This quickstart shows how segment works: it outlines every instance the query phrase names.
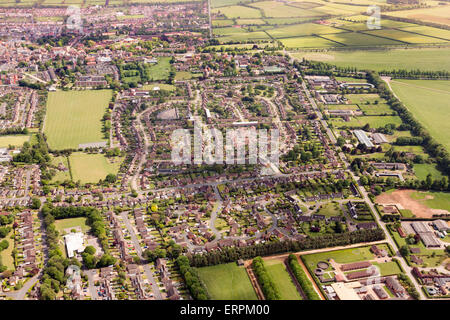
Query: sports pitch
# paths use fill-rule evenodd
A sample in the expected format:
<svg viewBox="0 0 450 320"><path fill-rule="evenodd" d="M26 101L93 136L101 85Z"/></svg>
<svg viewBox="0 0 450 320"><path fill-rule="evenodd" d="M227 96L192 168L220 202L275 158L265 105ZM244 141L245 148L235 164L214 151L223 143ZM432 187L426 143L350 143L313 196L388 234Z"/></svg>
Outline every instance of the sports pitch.
<svg viewBox="0 0 450 320"><path fill-rule="evenodd" d="M102 131L102 118L105 111L112 96L111 90L87 90L85 91L66 91L50 92L48 97L47 108L44 131L48 139L48 144L51 149L68 149L72 148L77 149L79 144L105 141Z"/></svg>

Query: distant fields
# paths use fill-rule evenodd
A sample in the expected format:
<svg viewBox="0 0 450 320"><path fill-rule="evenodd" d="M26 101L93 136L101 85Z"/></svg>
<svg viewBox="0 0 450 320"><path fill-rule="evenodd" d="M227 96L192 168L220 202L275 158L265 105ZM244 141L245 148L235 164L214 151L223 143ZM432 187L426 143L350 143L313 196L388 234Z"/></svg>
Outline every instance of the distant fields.
<svg viewBox="0 0 450 320"><path fill-rule="evenodd" d="M15 0L2 0L0 3L0 7L4 6L9 7L15 6L19 7L26 6L31 6L39 2L43 5L48 6L62 6L79 5L77 6L104 5L106 0L45 0L41 1L35 0L21 0L18 2ZM129 3L129 4L150 3L161 3L161 0L110 0L108 5L123 5ZM173 2L186 2L201 1L199 0L164 0L164 2L172 3Z"/></svg>
<svg viewBox="0 0 450 320"><path fill-rule="evenodd" d="M408 10L389 12L388 11L387 16L400 17L434 23L445 25L450 25L450 5L446 5L444 6L440 6L429 8L423 8Z"/></svg>
<svg viewBox="0 0 450 320"><path fill-rule="evenodd" d="M198 268L197 270L201 279L205 284L210 295L213 300L257 300L257 297L246 271L244 267L238 266L234 263L229 263L227 264L222 264L213 266Z"/></svg>
<svg viewBox="0 0 450 320"><path fill-rule="evenodd" d="M450 48L443 48L439 49L398 49L390 50L368 51L359 50L355 51L341 51L313 52L291 53L292 56L299 59L305 58L309 60L327 62L339 66L351 66L362 69L371 69L377 71L399 69L404 69L413 70L417 69L434 71L438 71L442 70L450 72L450 59L442 59L442 57L450 56Z"/></svg>
<svg viewBox="0 0 450 320"><path fill-rule="evenodd" d="M116 175L121 163L121 158L114 158L113 162L101 154L88 154L80 152L76 152L71 154L69 158L73 179L74 182L79 181L82 183L97 183L101 179L105 179L106 176L111 173Z"/></svg>
<svg viewBox="0 0 450 320"><path fill-rule="evenodd" d="M413 114L423 125L438 142L442 144L450 151L450 103L450 81L426 80L395 80L391 82L391 86L394 92Z"/></svg>
<svg viewBox="0 0 450 320"><path fill-rule="evenodd" d="M352 4L334 3L317 0L292 2L261 1L212 0L212 9L214 33L220 42L262 40L266 39L264 33L272 39L278 39L287 49L307 48L350 47L377 47L431 44L450 44L449 31L438 28L391 20L384 18L381 22L381 30L370 30L367 25L367 16L360 14L366 11L367 0L358 0ZM378 1L385 5L386 1Z"/></svg>
<svg viewBox="0 0 450 320"><path fill-rule="evenodd" d="M50 92L48 98L44 132L48 139L48 144L51 149L59 149L78 148L78 144L105 141L102 132L102 124L101 120L113 93L109 90L86 90L84 91L66 91Z"/></svg>

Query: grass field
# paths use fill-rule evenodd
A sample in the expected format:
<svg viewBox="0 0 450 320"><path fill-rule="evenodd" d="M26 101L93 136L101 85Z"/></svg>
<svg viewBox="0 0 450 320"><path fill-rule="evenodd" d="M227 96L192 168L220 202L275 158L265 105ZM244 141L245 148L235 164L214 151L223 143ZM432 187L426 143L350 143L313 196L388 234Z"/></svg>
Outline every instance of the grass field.
<svg viewBox="0 0 450 320"><path fill-rule="evenodd" d="M317 214L324 215L327 217L336 216L338 216L342 214L338 204L336 203L329 203L322 205Z"/></svg>
<svg viewBox="0 0 450 320"><path fill-rule="evenodd" d="M24 142L26 142L30 141L30 135L25 135L20 134L16 135L4 135L0 136L0 148L6 148L10 145L17 147L21 147L22 146Z"/></svg>
<svg viewBox="0 0 450 320"><path fill-rule="evenodd" d="M448 43L447 40L431 37L421 35L414 33L398 30L389 29L387 30L378 30L368 31L365 33L378 36L385 37L399 41L413 44L432 43Z"/></svg>
<svg viewBox="0 0 450 320"><path fill-rule="evenodd" d="M283 39L279 39L285 47L290 48L325 48L338 47L343 46L335 42L318 37L314 36L307 36L305 37L295 37Z"/></svg>
<svg viewBox="0 0 450 320"><path fill-rule="evenodd" d="M114 163L103 155L101 154L88 154L80 152L76 152L71 154L69 158L73 179L76 183L79 179L81 183L97 183L100 179L104 179L109 173L117 174L119 168L122 160L118 158L114 158Z"/></svg>
<svg viewBox="0 0 450 320"><path fill-rule="evenodd" d="M369 123L371 128L378 128L383 127L387 124L394 124L398 126L402 123L401 119L397 116L362 116L360 117L354 117L349 121L344 121L341 119L334 119L330 120L334 127L338 128L347 127L362 127Z"/></svg>
<svg viewBox="0 0 450 320"><path fill-rule="evenodd" d="M363 50L345 52L333 51L328 51L324 53L307 52L301 53L291 53L292 56L299 59L305 58L309 60L320 61L325 62L339 66L350 66L362 69L369 69L378 71L400 69L414 70L418 69L422 70L441 71L441 70L450 72L450 59L441 59L450 55L450 48L432 49L423 48L425 49L400 49L390 50L368 51L361 51Z"/></svg>
<svg viewBox="0 0 450 320"><path fill-rule="evenodd" d="M450 81L426 80L396 80L391 82L391 86L394 92L413 114L423 125L437 141L445 146L448 151L450 151L450 120L450 107L449 103L450 97Z"/></svg>
<svg viewBox="0 0 450 320"><path fill-rule="evenodd" d="M354 248L348 249L338 250L316 253L315 254L303 255L302 258L306 263L309 268L313 270L316 268L317 262L322 261L326 261L329 259L334 259L338 263L344 264L345 263L351 263L359 261L372 260L376 257L370 252L370 246L365 247ZM387 245L378 245L378 247L387 250Z"/></svg>
<svg viewBox="0 0 450 320"><path fill-rule="evenodd" d="M205 284L210 295L213 300L257 300L257 297L246 271L244 267L237 266L236 263L230 263L224 264L200 268L197 269L201 279Z"/></svg>
<svg viewBox="0 0 450 320"><path fill-rule="evenodd" d="M432 174L430 175L435 179L440 179L443 177L441 172L436 169L436 165L434 164L414 164L414 170L415 174L418 179L425 180L428 174Z"/></svg>
<svg viewBox="0 0 450 320"><path fill-rule="evenodd" d="M7 249L1 251L0 253L2 264L8 268L8 270L15 270L14 264L14 260L12 256L12 252L14 248L14 240L9 237L13 234L13 230L3 239L1 239L1 241L5 240L8 241L9 245Z"/></svg>
<svg viewBox="0 0 450 320"><path fill-rule="evenodd" d="M222 7L215 9L211 9L212 14L213 13L220 13L224 15L229 19L240 18L247 18L245 19L254 18L259 18L261 17L261 13L258 9L241 6L235 5L237 6L232 6Z"/></svg>
<svg viewBox="0 0 450 320"><path fill-rule="evenodd" d="M52 179L52 183L57 181L62 182L66 180L70 180L70 174L69 170L65 171L56 170L58 171ZM51 164L57 167L61 162L65 168L69 169L69 167L67 159L65 156L60 156L56 157L52 157L51 162Z"/></svg>
<svg viewBox="0 0 450 320"><path fill-rule="evenodd" d="M301 300L301 296L296 287L283 262L279 260L274 259L272 260L266 260L264 261L267 271L274 281L274 282L277 287L280 294L282 300Z"/></svg>
<svg viewBox="0 0 450 320"><path fill-rule="evenodd" d="M86 90L84 91L67 91L50 92L48 97L47 106L47 112L45 120L45 127L44 131L48 139L48 144L51 149L59 149L78 148L78 144L105 141L102 131L102 124L101 120L113 93L109 90Z"/></svg>
<svg viewBox="0 0 450 320"><path fill-rule="evenodd" d="M55 220L55 225L56 229L61 233L59 234L64 234L64 230L66 229L80 227L81 229L84 233L89 232L90 228L86 223L86 218L84 217L79 217L77 218L73 218L61 219Z"/></svg>
<svg viewBox="0 0 450 320"><path fill-rule="evenodd" d="M450 193L440 192L418 192L416 191L411 194L411 198L418 200L419 200L428 207L434 209L439 209L446 210L450 212Z"/></svg>

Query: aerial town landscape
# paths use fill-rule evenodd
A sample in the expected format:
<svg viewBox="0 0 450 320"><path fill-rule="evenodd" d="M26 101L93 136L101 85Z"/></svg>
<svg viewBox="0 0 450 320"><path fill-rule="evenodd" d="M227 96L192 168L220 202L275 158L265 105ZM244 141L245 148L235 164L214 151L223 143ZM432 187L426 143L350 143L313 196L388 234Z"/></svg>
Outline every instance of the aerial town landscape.
<svg viewBox="0 0 450 320"><path fill-rule="evenodd" d="M0 300L448 300L450 294L450 0L0 0Z"/></svg>

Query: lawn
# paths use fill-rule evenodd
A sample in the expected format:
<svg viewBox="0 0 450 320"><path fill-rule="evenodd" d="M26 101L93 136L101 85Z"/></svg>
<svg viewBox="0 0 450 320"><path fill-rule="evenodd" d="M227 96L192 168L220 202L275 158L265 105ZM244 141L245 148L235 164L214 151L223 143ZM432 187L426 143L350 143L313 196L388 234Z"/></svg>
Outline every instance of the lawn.
<svg viewBox="0 0 450 320"><path fill-rule="evenodd" d="M340 204L331 202L324 205L323 204L317 213L317 214L324 215L327 217L336 216L340 216L342 213L339 207L339 205Z"/></svg>
<svg viewBox="0 0 450 320"><path fill-rule="evenodd" d="M440 171L436 169L436 165L434 164L414 164L414 172L417 178L421 180L425 180L428 174L431 174L432 178L435 179L440 179L443 177L441 172Z"/></svg>
<svg viewBox="0 0 450 320"><path fill-rule="evenodd" d="M30 139L30 135L25 135L20 134L16 135L4 135L0 136L0 148L7 148L11 145L16 147L20 147L22 146L24 142L28 142Z"/></svg>
<svg viewBox="0 0 450 320"><path fill-rule="evenodd" d="M450 72L450 59L442 59L442 57L446 57L450 55L450 48L424 48L422 49L404 49L384 50L374 51L376 50L366 51L360 50L344 52L334 51L328 51L324 53L307 52L301 53L291 53L292 56L299 59L305 58L309 60L320 61L329 63L344 67L354 67L362 69L369 69L378 71L400 69L415 70L417 69L429 71L446 71Z"/></svg>
<svg viewBox="0 0 450 320"><path fill-rule="evenodd" d="M122 159L117 157L112 160L108 158L101 154L88 154L80 152L76 152L71 154L69 158L73 179L76 183L79 179L81 183L97 183L101 179L105 179L106 176L111 173L113 174L117 174Z"/></svg>
<svg viewBox="0 0 450 320"><path fill-rule="evenodd" d="M148 68L150 76L151 81L154 81L167 80L169 77L170 72L172 67L170 63L171 58L169 57L158 57L158 63L154 64L149 67Z"/></svg>
<svg viewBox="0 0 450 320"><path fill-rule="evenodd" d="M257 300L257 296L244 267L235 265L237 263L229 263L227 264L223 264L199 268L197 270L201 279L205 284L210 295L213 300Z"/></svg>
<svg viewBox="0 0 450 320"><path fill-rule="evenodd" d="M44 127L44 132L48 139L47 141L51 149L61 149L78 148L79 144L105 141L102 131L102 117L112 97L112 92L109 90L86 90L82 91L66 91L50 92L48 97L47 106L47 112Z"/></svg>
<svg viewBox="0 0 450 320"><path fill-rule="evenodd" d="M0 241L6 240L9 244L8 248L0 252L1 260L2 264L8 268L8 270L15 270L14 264L14 260L12 256L12 252L14 248L14 240L9 237L13 234L12 230L4 239L0 239Z"/></svg>
<svg viewBox="0 0 450 320"><path fill-rule="evenodd" d="M317 262L322 261L326 261L329 259L334 259L338 263L351 263L361 261L372 260L376 257L370 252L370 246L366 246L364 247L352 248L348 249L338 250L316 253L314 254L302 255L302 259L306 262L307 266L312 270L316 269ZM387 245L378 245L379 248L388 250L389 252Z"/></svg>
<svg viewBox="0 0 450 320"><path fill-rule="evenodd" d="M59 234L64 234L64 230L67 229L71 228L70 229L78 227L81 227L81 229L84 233L89 232L90 228L86 223L86 218L84 217L79 217L75 218L71 218L61 219L55 220L55 228L61 233Z"/></svg>
<svg viewBox="0 0 450 320"><path fill-rule="evenodd" d="M279 260L271 259L273 260L265 260L264 262L268 273L273 280L280 294L282 300L301 300L302 298L296 287L283 262Z"/></svg>
<svg viewBox="0 0 450 320"><path fill-rule="evenodd" d="M402 273L402 271L399 266L399 264L395 261L391 261L389 262L381 263L373 262L372 264L378 267L381 275L382 276L396 275L397 274Z"/></svg>
<svg viewBox="0 0 450 320"><path fill-rule="evenodd" d="M56 169L56 173L54 177L52 178L52 182L54 182L58 181L62 182L66 180L70 180L70 174L69 170L65 171L61 171ZM57 167L61 162L65 168L69 169L68 160L67 162L67 157L63 156L53 157L52 155L51 164Z"/></svg>
<svg viewBox="0 0 450 320"><path fill-rule="evenodd" d="M399 98L413 114L420 123L426 128L436 141L444 145L447 150L450 151L450 120L450 104L448 103L450 99L450 81L441 80L396 80L391 82L391 86L394 92Z"/></svg>
<svg viewBox="0 0 450 320"><path fill-rule="evenodd" d="M371 128L378 128L383 127L387 124L394 124L398 126L402 123L401 119L397 116L362 116L360 117L354 117L349 121L344 121L341 119L336 119L330 120L334 127L340 128L345 127L353 128L366 126L364 125L369 124Z"/></svg>

